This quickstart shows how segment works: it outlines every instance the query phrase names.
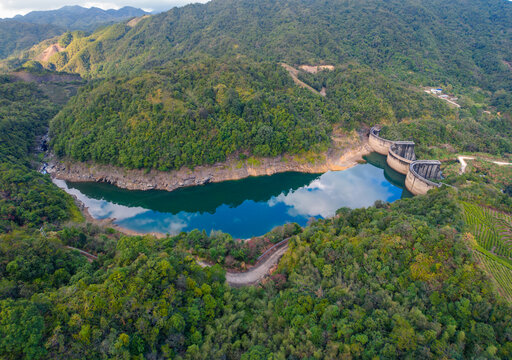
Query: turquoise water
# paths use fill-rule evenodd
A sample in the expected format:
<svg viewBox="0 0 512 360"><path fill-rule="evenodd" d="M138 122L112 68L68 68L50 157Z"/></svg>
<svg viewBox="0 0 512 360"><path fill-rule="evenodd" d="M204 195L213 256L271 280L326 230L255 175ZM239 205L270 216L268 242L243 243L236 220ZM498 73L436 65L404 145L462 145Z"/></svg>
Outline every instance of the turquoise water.
<svg viewBox="0 0 512 360"><path fill-rule="evenodd" d="M99 219L113 218L115 223L128 229L140 232L158 232L174 234L195 229L210 231L215 230L226 232L237 238L245 238L265 234L276 226L291 222L304 225L312 218L323 218L333 216L339 207L357 208L371 206L376 200L393 201L409 195L403 186L405 177L388 168L385 162L385 157L372 153L367 159L368 164L361 164L347 170L330 172L322 174L284 173L270 176L252 177L236 181L229 181L179 189L171 192L154 190L146 191L134 191L121 189L109 184L88 182L84 183L73 183L55 180L56 184L75 196L84 203L92 217Z"/></svg>

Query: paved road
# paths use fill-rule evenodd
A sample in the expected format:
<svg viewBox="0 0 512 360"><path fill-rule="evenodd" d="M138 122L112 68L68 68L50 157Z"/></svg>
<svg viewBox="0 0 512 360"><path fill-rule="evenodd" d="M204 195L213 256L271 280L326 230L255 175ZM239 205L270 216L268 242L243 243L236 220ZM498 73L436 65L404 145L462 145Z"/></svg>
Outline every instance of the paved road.
<svg viewBox="0 0 512 360"><path fill-rule="evenodd" d="M260 263L256 266L245 272L236 273L232 272L226 272L226 279L229 285L234 287L238 287L252 285L259 283L265 276L269 274L270 269L276 265L287 250L289 245L285 245L277 250L265 260ZM202 267L210 266L203 262L198 260L198 264Z"/></svg>

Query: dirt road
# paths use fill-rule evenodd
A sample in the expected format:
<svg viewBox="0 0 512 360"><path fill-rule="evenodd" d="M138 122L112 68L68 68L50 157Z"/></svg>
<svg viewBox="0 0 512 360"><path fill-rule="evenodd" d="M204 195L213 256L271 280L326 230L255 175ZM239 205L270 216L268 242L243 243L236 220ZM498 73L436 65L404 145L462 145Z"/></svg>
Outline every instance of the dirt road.
<svg viewBox="0 0 512 360"><path fill-rule="evenodd" d="M465 156L458 156L458 160L461 165L460 174L464 174L467 167L467 164L465 160L473 160L477 159L475 157ZM483 159L486 161L488 161L495 164L499 166L507 166L512 165L512 163L503 162L497 161L492 161Z"/></svg>
<svg viewBox="0 0 512 360"><path fill-rule="evenodd" d="M82 255L87 258L88 261L91 262L98 259L99 258L95 255L82 250L74 247L69 246L65 246L65 248L75 251L77 251Z"/></svg>
<svg viewBox="0 0 512 360"><path fill-rule="evenodd" d="M299 70L291 66L284 63L281 63L281 67L282 65L289 73L293 80L295 84L299 86L307 89L311 91L312 93L326 97L326 90L324 87L320 92L315 89L309 85L305 83L298 78Z"/></svg>
<svg viewBox="0 0 512 360"><path fill-rule="evenodd" d="M278 263L280 259L288 249L288 244L278 249L267 258L256 266L245 272L236 273L234 272L226 272L226 279L229 285L235 287L254 285L260 282L264 277L268 275L272 267L273 267ZM198 260L198 264L202 267L205 267L210 265Z"/></svg>

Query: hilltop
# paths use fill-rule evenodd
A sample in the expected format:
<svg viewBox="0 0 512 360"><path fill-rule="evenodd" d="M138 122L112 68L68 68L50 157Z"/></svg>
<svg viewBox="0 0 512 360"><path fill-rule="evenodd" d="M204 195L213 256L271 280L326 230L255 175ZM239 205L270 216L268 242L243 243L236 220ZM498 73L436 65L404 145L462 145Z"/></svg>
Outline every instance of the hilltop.
<svg viewBox="0 0 512 360"><path fill-rule="evenodd" d="M194 4L149 17L132 27L120 24L100 30L89 36L75 35L62 56L50 62L59 70L75 71L83 75L100 76L135 73L157 66L163 66L170 61L192 55L233 56L246 55L254 59L291 64L342 64L354 61L407 81L418 83L451 83L455 85L476 86L493 91L503 88L510 90L512 72L507 64L511 62L512 44L512 4L502 0L457 0L449 2L438 0L426 2L393 0L384 2L373 0L352 1L334 0L315 2L300 0L273 1L269 0L216 0L203 4Z"/></svg>
<svg viewBox="0 0 512 360"><path fill-rule="evenodd" d="M132 168L174 169L223 161L230 154L269 156L306 151L322 152L331 145L330 137L334 128L348 131L378 122L385 124L409 123L421 120L443 128L457 120L469 125L483 110L508 113L511 107L512 72L508 66L512 49L511 32L512 4L501 0L454 1L448 3L436 0L430 2L365 0L358 2L331 0L313 3L303 0L271 1L215 0L205 4L194 4L159 14L102 28L89 35L79 31L68 32L59 38L43 42L21 55L3 62L4 67L13 69L36 59L47 69L76 73L94 81L70 103L52 123L53 146L58 155L82 161L89 160ZM462 109L450 109L422 91L424 86L442 85L461 96ZM509 141L505 138L493 152L508 151ZM487 144L497 131L490 129L481 140ZM457 149L457 138L447 138L450 147ZM499 125L478 122L477 128ZM280 64L294 70L288 75ZM475 146L483 151L492 146Z"/></svg>
<svg viewBox="0 0 512 360"><path fill-rule="evenodd" d="M141 9L127 6L119 9L111 9L105 10L95 7L86 8L77 5L73 6L65 6L57 10L39 11L32 11L25 15L18 15L14 17L14 20L21 22L37 24L51 24L69 30L78 30L91 31L100 25L104 25L146 15L148 13Z"/></svg>
<svg viewBox="0 0 512 360"><path fill-rule="evenodd" d="M78 6L66 6L57 10L43 11L33 11L23 16L18 15L11 19L0 19L0 59L13 55L29 48L45 40L64 34L66 30L83 30L89 32L93 31L101 25L105 26L117 22L146 15L147 13L143 10L130 7L125 7L118 10L103 10L95 7L89 8L85 8Z"/></svg>

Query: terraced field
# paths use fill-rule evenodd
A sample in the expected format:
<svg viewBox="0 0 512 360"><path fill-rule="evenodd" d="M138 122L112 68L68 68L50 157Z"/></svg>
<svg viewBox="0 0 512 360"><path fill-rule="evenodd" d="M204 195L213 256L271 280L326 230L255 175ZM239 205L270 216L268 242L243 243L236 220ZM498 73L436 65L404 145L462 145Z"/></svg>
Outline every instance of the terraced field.
<svg viewBox="0 0 512 360"><path fill-rule="evenodd" d="M503 296L510 302L512 302L512 267L508 267L483 253L475 249L474 256L478 261L491 276L495 281L498 288L502 296Z"/></svg>
<svg viewBox="0 0 512 360"><path fill-rule="evenodd" d="M474 248L474 254L476 259L495 282L499 291L508 301L512 302L512 217L506 214L490 209L467 203L463 203L466 224L467 224L476 241Z"/></svg>
<svg viewBox="0 0 512 360"><path fill-rule="evenodd" d="M506 214L490 209L467 203L463 203L466 223L467 223L477 242L480 246L491 253L502 257L512 262L512 217Z"/></svg>

